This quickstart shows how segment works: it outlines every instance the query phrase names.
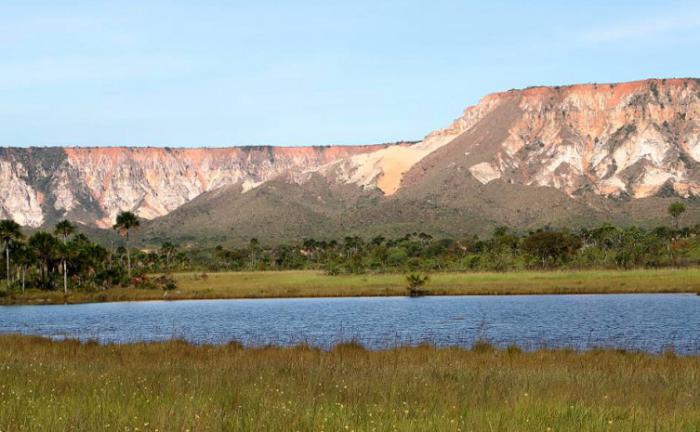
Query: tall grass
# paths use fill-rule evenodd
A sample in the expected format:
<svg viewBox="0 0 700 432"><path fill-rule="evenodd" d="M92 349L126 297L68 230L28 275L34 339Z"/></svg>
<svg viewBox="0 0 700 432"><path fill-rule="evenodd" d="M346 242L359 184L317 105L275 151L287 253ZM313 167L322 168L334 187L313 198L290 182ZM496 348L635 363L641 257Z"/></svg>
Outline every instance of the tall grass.
<svg viewBox="0 0 700 432"><path fill-rule="evenodd" d="M615 351L540 351L526 354L516 349L502 351L484 347L474 351L422 347L370 352L355 344L346 344L326 352L307 347L243 349L237 344L219 347L190 345L177 341L166 343L103 346L72 341L56 342L30 337L0 336L0 431L32 430L209 431L228 430L257 431L443 431L694 431L700 428L700 357L655 356Z"/></svg>
<svg viewBox="0 0 700 432"><path fill-rule="evenodd" d="M103 291L86 292L74 291L65 298L61 292L29 291L25 294L16 293L0 298L0 304L35 303L77 303L88 302L166 299L260 298L277 297L318 297L406 295L406 280L403 274L379 274L331 276L315 271L283 271L279 272L233 272L211 273L205 279L194 273L178 273L174 275L177 285L177 289L166 292L156 289L119 288ZM430 275L430 281L424 289L427 295L499 295L522 294L632 293L700 292L700 268L683 268L685 269L580 271L481 273L438 273Z"/></svg>

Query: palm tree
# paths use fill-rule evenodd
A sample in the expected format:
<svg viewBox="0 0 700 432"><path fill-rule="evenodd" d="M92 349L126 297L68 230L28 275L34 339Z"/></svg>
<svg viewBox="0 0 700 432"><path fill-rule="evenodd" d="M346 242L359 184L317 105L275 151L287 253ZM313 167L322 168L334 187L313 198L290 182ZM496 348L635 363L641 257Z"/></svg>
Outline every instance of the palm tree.
<svg viewBox="0 0 700 432"><path fill-rule="evenodd" d="M70 260L70 271L77 279L77 286L81 286L83 280L83 276L93 276L100 265L105 262L106 254L105 249L92 243L88 237L81 233L79 233L72 238L67 244Z"/></svg>
<svg viewBox="0 0 700 432"><path fill-rule="evenodd" d="M26 245L23 244L13 250L14 260L16 264L20 267L21 275L21 289L23 293L25 292L26 282L26 274L27 270L34 262L34 257L31 250Z"/></svg>
<svg viewBox="0 0 700 432"><path fill-rule="evenodd" d="M418 273L412 273L406 276L406 280L408 284L407 288L409 292L409 296L416 297L424 295L425 293L422 288L429 280L429 276Z"/></svg>
<svg viewBox="0 0 700 432"><path fill-rule="evenodd" d="M168 241L167 241L162 244L160 251L165 256L166 262L166 268L170 268L171 264L171 260L173 256L176 252L177 251L177 247L172 243Z"/></svg>
<svg viewBox="0 0 700 432"><path fill-rule="evenodd" d="M2 239L4 246L6 258L6 290L9 291L10 285L10 249L13 243L19 241L23 236L20 229L20 225L13 220L9 219L0 221L0 238Z"/></svg>
<svg viewBox="0 0 700 432"><path fill-rule="evenodd" d="M54 233L58 236L62 237L63 244L60 250L61 259L62 263L63 277L64 287L64 293L66 296L68 292L67 287L67 277L68 269L67 271L68 250L67 246L68 238L71 235L75 232L75 226L71 224L68 220L63 220L56 224Z"/></svg>
<svg viewBox="0 0 700 432"><path fill-rule="evenodd" d="M54 236L47 232L39 231L32 235L28 241L28 246L38 260L41 273L41 286L44 288L52 288L52 281L48 278L48 274L56 257L58 248L60 244Z"/></svg>
<svg viewBox="0 0 700 432"><path fill-rule="evenodd" d="M119 232L119 234L125 238L128 272L129 279L131 276L131 261L129 247L129 231L140 226L139 218L133 213L129 211L122 211L117 215L116 222L113 228Z"/></svg>
<svg viewBox="0 0 700 432"><path fill-rule="evenodd" d="M257 262L257 252L259 248L259 240L256 238L252 238L249 243L250 255L250 260L251 268L254 270Z"/></svg>
<svg viewBox="0 0 700 432"><path fill-rule="evenodd" d="M671 204L668 208L668 213L674 220L675 229L678 230L679 228L679 224L681 215L686 211L685 205L681 202L678 201Z"/></svg>

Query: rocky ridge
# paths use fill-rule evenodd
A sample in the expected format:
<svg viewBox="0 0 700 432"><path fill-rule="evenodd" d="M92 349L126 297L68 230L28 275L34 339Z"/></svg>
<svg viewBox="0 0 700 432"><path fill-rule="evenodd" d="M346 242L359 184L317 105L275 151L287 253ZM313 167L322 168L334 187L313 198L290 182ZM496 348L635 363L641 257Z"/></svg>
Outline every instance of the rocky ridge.
<svg viewBox="0 0 700 432"><path fill-rule="evenodd" d="M368 195L367 202L382 210L382 216L391 220L396 201L439 202L439 196L462 190L467 200L470 195L509 194L505 188L517 188L519 196L530 190L557 192L582 206L624 202L670 196L688 200L700 196L700 82L695 79L657 79L615 84L590 84L556 87L536 87L490 94L468 109L448 127L431 132L422 141L370 146L189 148L0 148L0 217L12 217L23 225L37 227L64 217L99 227L109 227L118 211L130 209L146 220L166 217L199 197L216 191L243 196L280 182L307 190L299 196L323 197L315 206L332 201L338 210L343 197ZM189 206L188 214L196 214L196 208ZM518 222L517 214L507 220Z"/></svg>

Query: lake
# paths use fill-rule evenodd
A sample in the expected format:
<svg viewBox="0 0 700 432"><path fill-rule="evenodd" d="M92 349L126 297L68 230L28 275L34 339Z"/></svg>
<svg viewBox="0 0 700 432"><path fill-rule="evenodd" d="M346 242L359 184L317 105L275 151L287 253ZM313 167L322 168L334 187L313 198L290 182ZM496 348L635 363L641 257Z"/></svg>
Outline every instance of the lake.
<svg viewBox="0 0 700 432"><path fill-rule="evenodd" d="M502 347L513 343L525 349L565 347L576 349L607 347L659 353L671 347L681 354L700 354L700 296L681 294L628 294L624 295L571 295L404 297L281 299L162 301L39 306L0 306L0 333L18 333L59 338L74 338L110 343L182 339L195 343L219 344L237 340L247 346L308 344L326 348L343 341L356 340L373 350L426 342L440 346L470 347L476 339L484 339Z"/></svg>

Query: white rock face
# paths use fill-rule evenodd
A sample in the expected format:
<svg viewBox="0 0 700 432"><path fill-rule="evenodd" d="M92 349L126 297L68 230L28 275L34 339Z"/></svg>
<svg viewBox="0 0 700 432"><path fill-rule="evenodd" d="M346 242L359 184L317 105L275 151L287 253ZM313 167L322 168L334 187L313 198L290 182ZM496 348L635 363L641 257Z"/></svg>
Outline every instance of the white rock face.
<svg viewBox="0 0 700 432"><path fill-rule="evenodd" d="M469 108L450 127L431 133L420 143L410 146L397 146L336 161L317 170L341 182L356 184L364 188L378 188L389 196L400 188L403 175L424 158L478 125L500 106L513 103L520 114L496 152L489 159L476 162L468 168L473 177L483 184L498 180L527 185L554 187L574 197L583 190L611 197L628 195L634 198L644 198L657 194L668 183L681 197L695 195L700 186L700 173L683 159L700 161L700 84L695 80L651 80L612 85L585 85L556 88L545 87L488 95L477 105ZM465 156L475 154L468 147Z"/></svg>
<svg viewBox="0 0 700 432"><path fill-rule="evenodd" d="M483 184L498 181L517 184L556 188L574 197L589 193L612 197L644 198L669 191L683 197L700 196L700 83L696 80L651 80L613 85L583 85L558 88L544 87L488 95L478 104L469 108L448 127L429 134L420 143L357 147L239 148L193 149L126 148L0 149L0 216L13 218L22 225L40 226L50 218L65 216L103 227L110 227L119 211L130 210L147 219L163 216L205 192L236 184L244 194L270 180L277 179L303 184L314 175L325 176L329 181L382 191L386 195L392 195L402 187L405 175L427 156L454 158L456 153L474 178ZM443 167L458 165L451 158ZM459 152L452 152L451 143Z"/></svg>
<svg viewBox="0 0 700 432"><path fill-rule="evenodd" d="M201 194L224 186L240 184L244 193L265 182L292 171L297 172L313 170L336 159L355 154L376 151L383 146L361 146L340 148L235 148L213 149L98 149L68 149L68 163L77 173L78 181L86 185L90 193L100 205L106 215L97 222L99 226L110 226L119 211L126 209L134 211L141 217L150 219L164 215Z"/></svg>
<svg viewBox="0 0 700 432"><path fill-rule="evenodd" d="M13 163L4 160L0 160L0 217L5 218L12 218L18 223L25 226L37 227L43 223L44 219L41 203L42 197L28 184L21 178L27 174L25 167L19 163Z"/></svg>
<svg viewBox="0 0 700 432"><path fill-rule="evenodd" d="M668 184L681 196L696 195L700 187L700 173L697 166L688 161L700 161L700 86L696 80L651 80L614 85L586 85L561 88L535 88L513 93L501 94L504 99L516 104L521 113L493 158L473 165L469 170L475 178L484 184L497 179L529 185L555 187L572 196L585 189L603 195L615 197L625 194L635 198L645 198L656 194Z"/></svg>
<svg viewBox="0 0 700 432"><path fill-rule="evenodd" d="M689 134L687 142L688 152L694 160L700 162L700 132L695 132L697 133Z"/></svg>
<svg viewBox="0 0 700 432"><path fill-rule="evenodd" d="M432 132L421 142L411 145L394 145L369 153L361 154L339 160L317 170L324 175L331 176L342 182L355 184L365 188L377 188L387 195L392 195L400 188L404 174L425 157L447 144L472 127L499 104L499 101L486 98L479 105L467 108L464 112L463 116L455 120L449 127Z"/></svg>
<svg viewBox="0 0 700 432"><path fill-rule="evenodd" d="M385 146L370 146L277 148L259 147L252 148L180 149L148 148L68 148L57 151L46 149L4 149L0 156L0 216L14 219L22 225L36 227L44 224L48 210L54 215L69 217L105 228L112 226L118 212L125 210L133 211L142 218L151 219L165 215L203 193L226 186L240 185L244 193L265 182L290 173L311 172L336 160L385 148ZM51 159L47 166L38 163L28 168L21 161Z"/></svg>
<svg viewBox="0 0 700 432"><path fill-rule="evenodd" d="M64 171L59 172L53 185L53 190L55 198L54 208L59 211L68 212L74 208L78 204L77 200L72 191L70 185L70 180L67 172Z"/></svg>
<svg viewBox="0 0 700 432"><path fill-rule="evenodd" d="M472 166L469 170L473 176L483 184L488 183L501 177L501 173L499 169L494 164L487 162L483 162Z"/></svg>
<svg viewBox="0 0 700 432"><path fill-rule="evenodd" d="M356 184L364 188L377 188L381 190L388 196L398 191L403 174L419 161L438 148L452 140L456 135L429 137L417 144L402 146L393 146L370 153L357 155L330 164L316 170L324 175L333 175L339 182Z"/></svg>

